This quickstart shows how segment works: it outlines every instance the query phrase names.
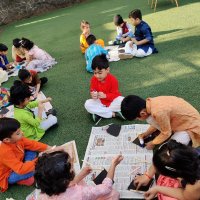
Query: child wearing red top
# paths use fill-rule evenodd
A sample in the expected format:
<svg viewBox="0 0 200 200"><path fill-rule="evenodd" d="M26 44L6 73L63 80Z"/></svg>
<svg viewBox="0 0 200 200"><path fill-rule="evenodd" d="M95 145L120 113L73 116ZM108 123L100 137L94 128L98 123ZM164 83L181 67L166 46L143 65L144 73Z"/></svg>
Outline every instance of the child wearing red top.
<svg viewBox="0 0 200 200"><path fill-rule="evenodd" d="M118 87L118 81L111 73L110 75L110 70L108 62L106 55L102 54L103 55L97 56L95 57L92 62L92 68L94 72L94 75L91 80L90 90L91 98L85 102L85 107L87 111L93 115L93 119L95 122L101 117L106 118L119 117L124 119L120 111L121 103L124 97L122 97Z"/></svg>

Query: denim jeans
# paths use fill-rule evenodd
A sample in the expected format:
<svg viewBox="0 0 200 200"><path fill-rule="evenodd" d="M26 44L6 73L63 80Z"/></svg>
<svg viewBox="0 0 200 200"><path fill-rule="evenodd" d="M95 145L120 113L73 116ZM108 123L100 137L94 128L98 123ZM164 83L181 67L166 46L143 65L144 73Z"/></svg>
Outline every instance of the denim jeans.
<svg viewBox="0 0 200 200"><path fill-rule="evenodd" d="M11 184L17 183L19 181L27 179L33 176L34 174L34 172L30 172L26 174L20 175L22 174L18 174L14 172L12 172L9 177L8 179L8 183ZM24 162L33 160L35 157L36 159L37 153L33 151L25 151Z"/></svg>

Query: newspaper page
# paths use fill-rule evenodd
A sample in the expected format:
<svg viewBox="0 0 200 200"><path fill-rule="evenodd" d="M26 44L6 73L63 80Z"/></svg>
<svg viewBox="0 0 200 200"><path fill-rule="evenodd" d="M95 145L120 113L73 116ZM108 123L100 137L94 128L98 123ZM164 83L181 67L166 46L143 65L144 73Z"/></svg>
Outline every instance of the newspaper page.
<svg viewBox="0 0 200 200"><path fill-rule="evenodd" d="M38 102L39 101L47 99L46 98L46 97L42 91L40 91L37 97ZM45 112L46 112L51 109L52 109L52 106L50 102L46 102L45 104L44 102L44 106Z"/></svg>
<svg viewBox="0 0 200 200"><path fill-rule="evenodd" d="M69 153L70 157L73 158L74 166L75 175L76 174L78 174L80 170L80 166L77 150L75 141L73 141L75 140L71 141L62 145L63 146L65 147L65 151ZM39 189L35 189L33 192L26 197L26 200L34 200L38 199L39 195L40 195L40 191Z"/></svg>
<svg viewBox="0 0 200 200"><path fill-rule="evenodd" d="M115 174L114 183L113 187L120 193L120 198L129 199L144 199L143 194L138 193L127 190L127 189L131 182L138 173L144 173L152 163L153 152L140 147L132 142L140 133L145 132L150 125L138 124L133 125L125 125L121 126L121 130L119 136L115 137L111 135L106 132L108 126L98 127L93 127L89 140L87 148L84 159L83 168L86 164L86 162L90 163L94 169L104 168L108 170L111 163L112 158L120 153L124 156L124 160L117 166ZM94 170L91 174L86 177L87 184L94 185L93 179L102 171Z"/></svg>

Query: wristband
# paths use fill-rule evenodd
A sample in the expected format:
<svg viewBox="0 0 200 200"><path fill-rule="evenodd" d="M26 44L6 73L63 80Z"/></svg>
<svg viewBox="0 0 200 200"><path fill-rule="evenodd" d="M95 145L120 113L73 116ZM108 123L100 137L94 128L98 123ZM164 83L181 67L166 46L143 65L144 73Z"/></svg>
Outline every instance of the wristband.
<svg viewBox="0 0 200 200"><path fill-rule="evenodd" d="M144 174L146 176L151 180L152 179L151 175L150 177L146 171Z"/></svg>

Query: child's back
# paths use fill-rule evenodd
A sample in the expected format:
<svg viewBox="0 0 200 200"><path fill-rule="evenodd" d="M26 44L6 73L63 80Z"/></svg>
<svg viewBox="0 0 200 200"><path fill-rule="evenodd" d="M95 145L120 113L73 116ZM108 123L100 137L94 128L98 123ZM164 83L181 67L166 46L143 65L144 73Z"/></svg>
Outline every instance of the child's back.
<svg viewBox="0 0 200 200"><path fill-rule="evenodd" d="M95 43L96 39L94 35L89 35L86 40L89 46L85 53L86 63L87 64L86 69L89 72L93 72L92 68L91 64L92 66L92 61L94 57L99 55L103 54L107 55L108 54L107 50L104 49L99 45Z"/></svg>

